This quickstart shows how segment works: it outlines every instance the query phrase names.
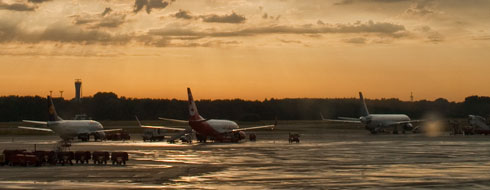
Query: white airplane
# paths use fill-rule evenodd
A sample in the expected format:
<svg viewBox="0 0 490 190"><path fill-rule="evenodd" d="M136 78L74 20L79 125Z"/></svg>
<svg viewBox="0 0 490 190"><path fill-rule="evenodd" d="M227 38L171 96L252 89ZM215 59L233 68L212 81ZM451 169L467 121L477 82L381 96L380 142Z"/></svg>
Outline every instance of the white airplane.
<svg viewBox="0 0 490 190"><path fill-rule="evenodd" d="M361 91L359 93L360 98L362 105L362 116L358 118L343 117L339 117L339 120L325 119L321 114L322 120L327 121L349 123L353 123L364 124L366 129L370 131L373 135L377 133L384 129L393 128L393 133L396 134L398 133L398 126L402 126L402 132L405 133L405 130L412 130L413 128L412 123L422 122L422 120L411 120L410 117L404 114L370 114L368 110Z"/></svg>
<svg viewBox="0 0 490 190"><path fill-rule="evenodd" d="M64 120L58 116L53 103L52 98L48 95L48 103L49 121L41 121L23 120L23 122L38 125L35 127L18 126L18 128L32 130L51 132L58 134L64 141L68 141L76 137L83 141L89 141L90 135L94 135L95 140L99 139L103 139L105 136L105 132L112 131L118 131L122 129L118 129L104 130L103 126L99 122L92 120Z"/></svg>
<svg viewBox="0 0 490 190"><path fill-rule="evenodd" d="M196 133L196 137L199 141L204 142L209 138L216 141L221 142L237 142L247 137L244 131L249 130L269 128L272 129L277 125L277 120L274 125L270 125L260 126L245 128L240 128L236 122L227 120L205 119L201 116L199 114L191 92L190 88L187 88L188 96L189 121L172 119L162 118L158 119L174 122L188 124L189 128L185 129L183 128L160 126L156 126L142 125L136 116L136 118L140 126L141 127L145 128L162 129L175 131L179 131L181 132L169 139L169 141L173 141L185 135L190 135L194 130Z"/></svg>

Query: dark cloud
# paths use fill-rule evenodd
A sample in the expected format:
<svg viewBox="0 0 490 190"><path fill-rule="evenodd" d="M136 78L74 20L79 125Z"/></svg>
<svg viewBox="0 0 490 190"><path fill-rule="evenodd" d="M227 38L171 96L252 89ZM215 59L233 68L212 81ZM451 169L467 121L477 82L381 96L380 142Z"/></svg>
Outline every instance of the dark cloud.
<svg viewBox="0 0 490 190"><path fill-rule="evenodd" d="M203 16L201 16L204 22L215 23L231 23L236 24L243 23L247 20L246 19L244 16L236 14L235 12L230 13L232 14L226 15L218 15L214 14Z"/></svg>
<svg viewBox="0 0 490 190"><path fill-rule="evenodd" d="M275 17L271 15L269 15L266 13L265 12L262 16L263 19L280 20L279 19L281 15L279 15Z"/></svg>
<svg viewBox="0 0 490 190"><path fill-rule="evenodd" d="M172 16L176 17L174 18L187 19L192 19L194 18L189 11L181 10L180 10Z"/></svg>
<svg viewBox="0 0 490 190"><path fill-rule="evenodd" d="M28 0L28 2L33 3L42 3L47 2L52 0Z"/></svg>
<svg viewBox="0 0 490 190"><path fill-rule="evenodd" d="M201 18L203 22L214 23L230 23L237 24L242 23L246 21L246 20L245 16L239 15L234 12L228 15L218 15L214 14L202 15L193 16L189 11L181 10L178 11L178 12L172 15L173 17L181 19L186 19L188 20L193 19L197 19Z"/></svg>
<svg viewBox="0 0 490 190"><path fill-rule="evenodd" d="M101 15L104 16L112 12L112 9L109 7L105 8L105 9Z"/></svg>
<svg viewBox="0 0 490 190"><path fill-rule="evenodd" d="M38 7L27 4L21 3L15 3L11 4L5 3L2 1L0 1L0 10L2 9L6 10L15 11L33 11Z"/></svg>
<svg viewBox="0 0 490 190"><path fill-rule="evenodd" d="M146 7L146 9L145 9L148 14L153 10L151 9L162 9L167 7L170 3L166 1L162 0L135 0L134 9L132 10L136 13ZM173 2L175 0L172 0L169 2Z"/></svg>

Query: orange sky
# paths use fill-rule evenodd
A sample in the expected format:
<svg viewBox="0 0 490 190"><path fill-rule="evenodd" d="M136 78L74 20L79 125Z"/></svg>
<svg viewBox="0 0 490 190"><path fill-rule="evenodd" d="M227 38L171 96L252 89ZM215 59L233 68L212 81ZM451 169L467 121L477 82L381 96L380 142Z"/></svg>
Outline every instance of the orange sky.
<svg viewBox="0 0 490 190"><path fill-rule="evenodd" d="M126 97L173 98L186 99L185 87L191 87L197 99L211 99L234 98L250 99L311 97L316 98L357 97L357 91L363 91L367 98L395 97L407 101L412 90L416 99L432 99L443 97L453 101L462 101L466 96L475 95L490 96L489 82L490 60L490 15L484 7L489 7L490 2L481 0L460 1L452 0L403 0L390 2L373 0L357 1L332 0L328 1L313 0L309 1L250 1L242 0L220 1L163 1L156 5L139 4L132 0L86 1L61 1L57 0L35 3L19 0L0 0L0 91L0 95L47 95L51 89L57 97L60 90L65 90L64 97L74 97L74 79L79 78L83 79L83 95L88 96L100 91L111 91ZM26 6L21 10L12 4Z"/></svg>

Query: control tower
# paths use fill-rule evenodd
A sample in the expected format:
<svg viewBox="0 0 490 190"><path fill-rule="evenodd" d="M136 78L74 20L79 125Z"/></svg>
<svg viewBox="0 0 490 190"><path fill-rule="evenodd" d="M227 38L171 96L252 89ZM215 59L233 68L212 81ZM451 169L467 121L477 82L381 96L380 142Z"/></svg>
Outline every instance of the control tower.
<svg viewBox="0 0 490 190"><path fill-rule="evenodd" d="M75 99L78 103L79 102L81 101L82 90L81 92L82 83L81 79L75 79Z"/></svg>

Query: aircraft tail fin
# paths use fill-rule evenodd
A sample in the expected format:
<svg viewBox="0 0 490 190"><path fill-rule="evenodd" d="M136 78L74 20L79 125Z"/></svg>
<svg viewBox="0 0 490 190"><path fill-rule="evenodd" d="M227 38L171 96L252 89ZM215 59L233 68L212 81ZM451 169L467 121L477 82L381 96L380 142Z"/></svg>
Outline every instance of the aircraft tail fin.
<svg viewBox="0 0 490 190"><path fill-rule="evenodd" d="M368 112L367 106L364 99L362 92L359 92L360 99L362 107L361 105L361 113L362 115L360 116L368 116L369 114L369 110Z"/></svg>
<svg viewBox="0 0 490 190"><path fill-rule="evenodd" d="M192 93L190 89L191 88L187 88L188 95L189 117L189 121L200 121L205 119L199 115L197 107L193 98Z"/></svg>
<svg viewBox="0 0 490 190"><path fill-rule="evenodd" d="M48 116L49 121L59 121L63 119L59 117L57 113L53 102L51 96L49 96L47 97L48 101L48 110L49 118Z"/></svg>

